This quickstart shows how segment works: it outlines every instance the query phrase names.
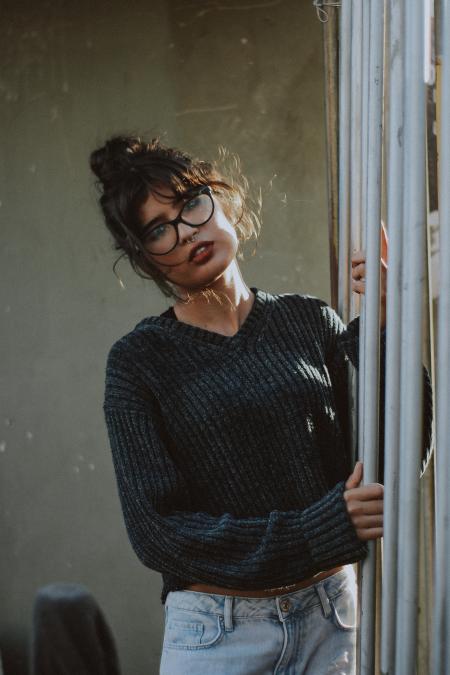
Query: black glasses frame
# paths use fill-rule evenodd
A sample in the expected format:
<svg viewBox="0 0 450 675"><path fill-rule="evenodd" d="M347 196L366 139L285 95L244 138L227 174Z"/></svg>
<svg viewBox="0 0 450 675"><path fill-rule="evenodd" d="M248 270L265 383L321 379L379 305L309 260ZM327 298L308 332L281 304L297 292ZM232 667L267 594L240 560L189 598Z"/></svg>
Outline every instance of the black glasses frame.
<svg viewBox="0 0 450 675"><path fill-rule="evenodd" d="M210 186L205 186L197 190L193 191L191 195L189 192L186 200L175 219L159 223L150 227L146 231L145 227L141 237L141 239L145 246L145 239L149 232L154 228L160 227L162 225L172 225L176 231L176 241L173 247L163 253L159 253L149 252L153 255L166 255L176 248L179 242L179 231L178 226L180 222L182 222L194 228L205 224L210 220L214 213L215 207L214 201L212 197L212 191ZM203 223L195 224L190 223L183 219L181 215L186 205L193 199L202 194L207 194L210 199L212 208L211 213L207 219Z"/></svg>

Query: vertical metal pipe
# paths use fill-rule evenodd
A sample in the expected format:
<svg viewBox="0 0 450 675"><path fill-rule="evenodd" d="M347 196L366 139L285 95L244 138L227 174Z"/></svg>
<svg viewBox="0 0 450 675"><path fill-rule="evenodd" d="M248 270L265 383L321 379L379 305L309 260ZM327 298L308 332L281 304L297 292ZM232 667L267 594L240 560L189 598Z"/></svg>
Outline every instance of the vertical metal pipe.
<svg viewBox="0 0 450 675"><path fill-rule="evenodd" d="M351 69L351 31L352 9L351 0L342 0L340 19L339 58L339 152L339 254L338 273L339 277L338 290L338 312L345 322L349 322L350 292L350 187L350 119L351 93L350 77Z"/></svg>
<svg viewBox="0 0 450 675"><path fill-rule="evenodd" d="M385 423L384 518L381 641L381 670L384 675L391 675L394 671L395 641L395 616L397 583L398 489L398 459L400 404L400 372L401 302L402 213L403 175L403 56L402 44L404 37L404 0L389 0L387 16L388 30L388 53L387 57L388 85L388 109L386 131L387 159L386 195L387 199L387 223L389 235L389 266L386 314L387 323L386 342L386 378Z"/></svg>
<svg viewBox="0 0 450 675"><path fill-rule="evenodd" d="M359 168L361 177L359 186L360 194L360 217L358 226L359 232L359 241L354 243L355 248L366 249L367 194L368 158L368 127L370 66L369 62L370 54L370 5L361 2L362 22L362 38L361 61L361 103L361 164ZM360 362L365 363L365 342L363 337L365 330L365 314L361 309L361 298L357 296L360 303ZM362 411L364 404L365 369L361 368L358 374L358 410ZM358 435L359 459L363 459L364 451L364 417L358 414Z"/></svg>
<svg viewBox="0 0 450 675"><path fill-rule="evenodd" d="M367 187L366 240L366 287L364 299L364 367L359 369L365 371L364 384L364 404L359 416L363 419L364 477L364 484L377 481L379 390L379 377L380 257L381 187L382 144L383 60L384 14L384 0L372 0L370 4L369 100L368 115ZM369 544L369 555L362 564L361 585L361 623L360 670L362 674L373 675L375 664L375 616L376 542L372 540Z"/></svg>
<svg viewBox="0 0 450 675"><path fill-rule="evenodd" d="M369 102L370 58L370 41L371 37L370 26L370 5L367 3L362 3L362 80L361 93L362 97L361 120L361 169L362 181L361 192L362 212L365 216L367 212L367 189L368 167L368 144ZM365 230L364 223L361 221L362 249L365 245Z"/></svg>
<svg viewBox="0 0 450 675"><path fill-rule="evenodd" d="M351 189L350 194L350 219L351 241L354 248L361 248L362 189L362 145L361 141L362 125L362 7L361 0L352 0L351 25L351 107L350 115L351 121L350 170ZM359 312L360 297L352 293L350 298L351 316L356 316Z"/></svg>
<svg viewBox="0 0 450 675"><path fill-rule="evenodd" d="M350 315L351 289L350 284L351 277L350 248L351 243L350 232L350 163L351 133L350 126L351 104L351 45L352 23L352 0L342 0L340 13L339 32L339 136L338 144L339 152L339 215L338 220L339 226L338 244L339 248L338 259L338 287L337 292L338 312L346 324L350 321ZM347 396L348 400L349 420L347 441L351 449L352 461L352 467L357 459L353 441L355 434L356 422L354 373L348 366L348 389Z"/></svg>
<svg viewBox="0 0 450 675"><path fill-rule="evenodd" d="M440 291L438 305L437 374L436 447L436 540L434 616L432 660L432 675L444 675L450 671L450 659L448 630L450 626L450 541L449 533L450 501L448 493L450 482L450 278L450 108L450 0L441 0L440 25L442 62L441 81L440 139L439 156L440 169L439 182L440 263Z"/></svg>
<svg viewBox="0 0 450 675"><path fill-rule="evenodd" d="M350 125L351 103L351 42L352 20L352 0L342 0L339 25L339 130L338 144L339 154L339 167L338 171L339 179L338 252L338 278L337 301L338 312L346 324L350 319L350 300L351 292L350 283L351 275L350 252L350 140L351 136ZM349 421L347 442L352 449L352 466L355 461L355 455L353 441L354 434L353 430L356 424L353 377L352 371L348 367L348 399Z"/></svg>
<svg viewBox="0 0 450 675"><path fill-rule="evenodd" d="M351 88L351 108L350 112L351 128L350 157L350 241L353 249L362 249L361 226L363 217L362 204L362 46L362 3L358 0L352 0L351 19L351 61L350 66ZM357 411L361 409L364 386L364 369L360 368L358 374L353 374L351 378L351 385L356 394ZM352 425L357 443L357 452L353 452L353 458L361 457L363 445L362 436L362 420L355 410ZM360 296L351 292L350 299L350 318L360 314ZM360 362L364 363L364 345L360 339ZM361 586L358 579L358 603L361 607ZM364 316L360 316L360 331L362 332ZM349 266L347 274L351 274Z"/></svg>
<svg viewBox="0 0 450 675"><path fill-rule="evenodd" d="M445 65L442 72L442 113L441 152L442 150L441 165L440 195L445 194L439 211L442 215L441 226L441 233L445 232L441 246L441 269L447 267L443 275L441 292L442 296L442 306L446 304L446 309L442 311L442 319L440 319L441 333L440 343L443 349L449 350L449 326L450 314L448 310L450 294L449 290L450 286L449 279L450 275L449 264L450 258L449 229L450 207L448 191L450 176L450 96L449 65L450 51L449 47L450 7L449 0L444 0L442 29L443 37L443 61ZM446 484L447 492L445 508L444 526L441 534L445 548L445 584L444 588L445 606L445 636L444 640L445 648L445 666L444 670L447 675L450 671L450 643L448 632L450 625L450 539L449 535L450 501L449 491L450 479L450 449L449 426L440 432L441 446L441 454L445 453L447 463L446 468ZM446 424L448 425L450 409L450 372L448 368L441 373L447 375L446 380L440 383L440 390L446 391L446 397L441 405L442 416L446 415ZM444 360L449 365L449 358Z"/></svg>
<svg viewBox="0 0 450 675"><path fill-rule="evenodd" d="M363 12L363 3L359 0L352 0L351 31L351 63L350 67L351 81L351 132L350 169L350 220L351 244L354 249L362 249L363 245L362 238L363 206L362 197L362 96ZM358 373L352 375L352 387L356 394L356 408L353 423L354 435L357 441L357 451L353 455L353 459L362 458L363 448L363 419L359 412L363 406L364 386L364 368L360 366ZM364 315L360 313L361 300L360 296L352 293L350 299L350 317L360 315L360 336L364 330ZM360 622L362 609L362 586L361 581L362 565L358 564L358 602ZM360 673L361 649L361 630L359 626L358 637L357 662L357 672ZM364 364L364 341L360 337L359 348L359 363Z"/></svg>
<svg viewBox="0 0 450 675"><path fill-rule="evenodd" d="M362 213L362 142L361 138L362 130L362 6L361 0L351 0L351 60L350 67L351 89L351 108L350 112L351 126L350 159L350 238L351 246L355 249L362 249L361 233ZM361 458L363 445L362 436L362 420L358 412L361 408L363 392L363 370L361 366L358 373L351 376L351 388L356 393L352 421L352 429L357 446L353 454L353 459ZM361 299L357 294L350 293L350 319L360 314L360 335L363 329L363 317L360 312ZM358 600L359 613L361 617L361 564L357 567L358 585ZM361 651L360 647L361 633L359 629L358 634L358 642L356 671L360 673L360 663ZM363 342L360 338L359 347L359 363L364 363Z"/></svg>
<svg viewBox="0 0 450 675"><path fill-rule="evenodd" d="M395 675L410 675L415 672L417 640L418 573L419 491L420 460L422 448L422 389L423 385L422 364L422 317L425 233L426 233L425 114L426 93L423 78L423 41L424 7L422 2L409 3L405 13L404 160L403 247L402 306L401 411L400 429L399 490L399 508L397 596Z"/></svg>
<svg viewBox="0 0 450 675"><path fill-rule="evenodd" d="M325 103L327 162L328 213L330 272L331 306L337 310L338 304L338 83L338 12L336 6L327 6L325 14L327 19L322 21L323 31L325 85Z"/></svg>

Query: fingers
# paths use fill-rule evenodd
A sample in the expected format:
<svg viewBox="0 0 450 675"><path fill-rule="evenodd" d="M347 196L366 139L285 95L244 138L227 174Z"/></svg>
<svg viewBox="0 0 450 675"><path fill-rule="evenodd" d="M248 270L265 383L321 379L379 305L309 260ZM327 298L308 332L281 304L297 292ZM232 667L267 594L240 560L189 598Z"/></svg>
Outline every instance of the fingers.
<svg viewBox="0 0 450 675"><path fill-rule="evenodd" d="M365 277L366 273L366 268L365 263L361 263L353 265L352 273L352 277L355 279L360 279Z"/></svg>
<svg viewBox="0 0 450 675"><path fill-rule="evenodd" d="M358 538L365 541L379 538L383 536L384 501L384 486L379 483L370 483L366 485L360 485L363 466L361 462L357 462L353 472L346 483L346 489L343 494L346 505L346 509L350 519L355 529Z"/></svg>
<svg viewBox="0 0 450 675"><path fill-rule="evenodd" d="M363 464L361 461L357 461L355 465L354 469L352 473L347 480L345 484L346 490L357 488L361 481L363 476Z"/></svg>
<svg viewBox="0 0 450 675"><path fill-rule="evenodd" d="M382 499L377 500L365 501L355 500L357 499L349 500L347 498L347 511L353 516L357 517L361 515L379 515L384 513L384 503Z"/></svg>
<svg viewBox="0 0 450 675"><path fill-rule="evenodd" d="M363 251L358 251L353 254L352 259L352 290L357 293L361 294L365 294L365 277L366 273L365 266L365 255Z"/></svg>
<svg viewBox="0 0 450 675"><path fill-rule="evenodd" d="M365 270L366 256L364 251L357 251L352 254L351 260L352 272L352 276L355 278L365 276ZM387 259L387 248L381 250L380 258L380 262L382 270L388 270Z"/></svg>
<svg viewBox="0 0 450 675"><path fill-rule="evenodd" d="M365 280L355 281L353 279L352 284L352 288L354 292L361 294L365 294Z"/></svg>
<svg viewBox="0 0 450 675"><path fill-rule="evenodd" d="M382 500L384 495L384 486L379 483L371 483L361 486L356 486L351 489L347 488L347 492L351 492L352 493L346 496L344 491L344 497L348 499L363 501Z"/></svg>
<svg viewBox="0 0 450 675"><path fill-rule="evenodd" d="M356 529L356 533L359 539L365 541L377 539L383 537L383 528L373 528L368 530L364 529Z"/></svg>
<svg viewBox="0 0 450 675"><path fill-rule="evenodd" d="M356 529L368 529L383 528L383 515L381 514L379 515L365 515L357 516L353 519L353 523Z"/></svg>
<svg viewBox="0 0 450 675"><path fill-rule="evenodd" d="M364 250L357 250L352 253L351 259L352 263L352 267L353 267L358 264L361 263L365 262L366 257L365 252Z"/></svg>
<svg viewBox="0 0 450 675"><path fill-rule="evenodd" d="M358 537L363 540L375 539L383 536L383 514L372 515L364 514L365 513L358 515L352 514L351 519L356 531Z"/></svg>
<svg viewBox="0 0 450 675"><path fill-rule="evenodd" d="M365 294L366 282L366 269L365 258L362 262L358 262L359 258L352 261L352 270L351 274L352 278L352 288L355 293ZM381 258L381 296L386 297L387 275L387 265L383 258Z"/></svg>

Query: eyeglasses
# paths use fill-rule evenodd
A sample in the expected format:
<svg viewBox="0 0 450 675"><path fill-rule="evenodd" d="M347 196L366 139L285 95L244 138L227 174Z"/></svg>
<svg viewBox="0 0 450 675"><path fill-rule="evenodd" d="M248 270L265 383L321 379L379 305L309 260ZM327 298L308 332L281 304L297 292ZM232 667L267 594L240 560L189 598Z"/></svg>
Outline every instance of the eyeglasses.
<svg viewBox="0 0 450 675"><path fill-rule="evenodd" d="M188 199L175 219L145 228L142 234L142 241L147 251L155 255L164 255L172 251L177 245L179 241L179 232L178 225L181 222L193 227L200 226L209 221L214 212L214 204L210 186L204 186Z"/></svg>

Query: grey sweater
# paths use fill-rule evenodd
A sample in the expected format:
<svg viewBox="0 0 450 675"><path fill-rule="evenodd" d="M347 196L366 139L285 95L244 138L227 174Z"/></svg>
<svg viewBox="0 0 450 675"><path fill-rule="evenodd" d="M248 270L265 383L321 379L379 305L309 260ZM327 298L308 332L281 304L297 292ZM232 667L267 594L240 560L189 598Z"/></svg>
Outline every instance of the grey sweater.
<svg viewBox="0 0 450 675"><path fill-rule="evenodd" d="M358 367L359 316L346 326L334 310L317 297L292 293L274 294L252 287L256 299L245 321L232 338L178 321L165 315L147 317L111 347L107 360L104 410L124 518L131 543L142 564L163 574L162 604L169 592L197 582L242 589L265 589L290 584L323 570L362 559L368 550L365 543L358 539L343 498L344 484L352 470L348 432L347 390L348 360ZM424 462L430 445L432 406L428 373L424 368ZM385 330L381 331L381 420L383 416ZM380 436L380 480L383 475L383 432Z"/></svg>

